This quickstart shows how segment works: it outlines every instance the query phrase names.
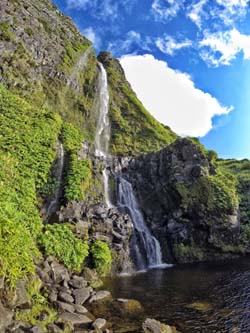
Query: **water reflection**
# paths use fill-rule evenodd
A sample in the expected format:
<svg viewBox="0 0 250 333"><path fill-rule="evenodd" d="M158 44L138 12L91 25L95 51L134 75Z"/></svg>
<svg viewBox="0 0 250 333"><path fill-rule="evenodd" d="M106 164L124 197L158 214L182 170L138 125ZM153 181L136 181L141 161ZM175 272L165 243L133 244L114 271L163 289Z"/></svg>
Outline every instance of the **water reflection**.
<svg viewBox="0 0 250 333"><path fill-rule="evenodd" d="M156 269L138 275L115 278L106 282L106 288L112 291L114 297L133 298L138 299L145 308L145 316L153 317L167 323L176 326L182 333L240 333L250 333L250 259L246 259L221 263L177 266L172 268L163 270Z"/></svg>

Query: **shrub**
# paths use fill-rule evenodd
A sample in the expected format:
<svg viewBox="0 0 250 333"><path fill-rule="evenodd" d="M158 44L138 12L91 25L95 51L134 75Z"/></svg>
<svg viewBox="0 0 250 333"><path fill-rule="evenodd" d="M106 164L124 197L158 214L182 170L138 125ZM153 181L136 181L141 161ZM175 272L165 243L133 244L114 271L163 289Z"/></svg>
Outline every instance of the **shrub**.
<svg viewBox="0 0 250 333"><path fill-rule="evenodd" d="M76 152L81 149L81 144L83 140L83 136L75 126L68 122L64 122L62 126L61 137L62 143L63 141L64 146L67 151Z"/></svg>
<svg viewBox="0 0 250 333"><path fill-rule="evenodd" d="M109 247L108 244L102 241L96 240L92 245L90 249L91 256L93 261L93 265L97 270L100 275L106 275L110 272L112 260L111 252Z"/></svg>
<svg viewBox="0 0 250 333"><path fill-rule="evenodd" d="M55 224L51 225L47 225L44 232L40 238L40 245L44 250L46 255L52 255L54 256L67 267L77 272L81 271L84 261L88 254L88 244L82 241L75 236L71 230L69 225L61 224Z"/></svg>
<svg viewBox="0 0 250 333"><path fill-rule="evenodd" d="M92 177L91 169L91 165L89 160L78 160L76 155L72 154L72 155L70 159L70 163L66 181L65 192L65 196L68 201L73 200L84 200L85 198L85 191L87 190L90 185L91 175Z"/></svg>

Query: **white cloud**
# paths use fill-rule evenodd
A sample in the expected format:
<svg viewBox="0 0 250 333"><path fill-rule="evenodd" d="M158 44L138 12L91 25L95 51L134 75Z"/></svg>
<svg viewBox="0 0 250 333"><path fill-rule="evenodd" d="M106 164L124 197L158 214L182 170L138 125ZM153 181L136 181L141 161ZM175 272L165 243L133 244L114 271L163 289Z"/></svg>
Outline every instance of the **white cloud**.
<svg viewBox="0 0 250 333"><path fill-rule="evenodd" d="M160 50L162 52L167 54L172 55L176 52L175 51L179 50L183 48L189 47L193 44L192 43L189 39L188 41L187 39L181 42L177 42L174 38L168 35L164 35L163 37L159 38L156 39L156 45Z"/></svg>
<svg viewBox="0 0 250 333"><path fill-rule="evenodd" d="M125 55L120 60L127 78L138 97L155 118L162 123L168 125L176 132L181 135L199 136L203 136L212 129L212 118L216 115L227 115L232 109L232 107L229 108L221 106L217 99L201 90L196 88L192 80L187 74L176 71L168 67L166 63L155 58L151 55L146 54L142 56Z"/></svg>
<svg viewBox="0 0 250 333"><path fill-rule="evenodd" d="M150 50L150 46L152 43L150 36L142 37L140 33L133 30L131 30L125 35L124 39L117 40L114 42L110 42L107 49L115 56L118 54L123 54L132 53L134 49L141 49L145 51L149 51Z"/></svg>
<svg viewBox="0 0 250 333"><path fill-rule="evenodd" d="M83 30L82 29L82 34L93 43L94 47L98 48L96 49L100 48L101 44L101 40L100 37L99 38L95 32L92 27L89 27L87 28Z"/></svg>
<svg viewBox="0 0 250 333"><path fill-rule="evenodd" d="M156 20L167 20L176 16L180 10L183 6L185 0L154 0L151 7L152 9L152 11Z"/></svg>
<svg viewBox="0 0 250 333"><path fill-rule="evenodd" d="M200 54L204 61L205 61L210 65L217 67L220 65L230 65L231 61L235 59L237 54L242 51L245 59L250 59L250 35L241 34L237 29L233 29L228 31L215 33L205 33L205 37L200 41L199 45L201 49Z"/></svg>
<svg viewBox="0 0 250 333"><path fill-rule="evenodd" d="M126 12L130 12L134 5L136 0L66 0L66 5L67 3L68 8L79 10L89 10L88 14L105 21L112 21L121 17L121 8L123 8Z"/></svg>
<svg viewBox="0 0 250 333"><path fill-rule="evenodd" d="M201 0L196 3L190 6L190 7L187 13L188 18L192 20L199 28L201 28L202 22L204 16L207 16L206 12L203 9L204 5L206 4L208 0Z"/></svg>
<svg viewBox="0 0 250 333"><path fill-rule="evenodd" d="M246 15L248 4L248 0L216 0L217 4L221 7L213 14L215 14L223 21L225 25L232 25L235 21L235 20L243 17Z"/></svg>

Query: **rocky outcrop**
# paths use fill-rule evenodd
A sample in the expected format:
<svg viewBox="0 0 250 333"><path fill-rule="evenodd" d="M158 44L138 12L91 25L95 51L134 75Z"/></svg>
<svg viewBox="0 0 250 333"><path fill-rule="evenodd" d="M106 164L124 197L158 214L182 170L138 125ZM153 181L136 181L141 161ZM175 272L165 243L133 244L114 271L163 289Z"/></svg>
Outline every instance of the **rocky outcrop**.
<svg viewBox="0 0 250 333"><path fill-rule="evenodd" d="M165 261L176 262L187 262L209 260L228 256L233 252L238 253L239 231L238 204L235 198L235 187L229 188L230 184L223 186L227 179L218 172L198 146L187 139L179 139L168 147L156 153L142 156L127 163L123 170L123 175L132 183L148 225L161 244Z"/></svg>
<svg viewBox="0 0 250 333"><path fill-rule="evenodd" d="M116 274L125 272L127 273L133 271L133 266L130 259L130 239L133 229L133 225L129 216L129 215L120 213L116 207L108 208L102 204L90 206L82 202L70 202L67 206L62 208L59 214L59 218L60 222L73 222L76 226L76 233L83 236L89 233L89 237L93 240L99 240L104 241L109 244L109 246L113 253L112 274Z"/></svg>

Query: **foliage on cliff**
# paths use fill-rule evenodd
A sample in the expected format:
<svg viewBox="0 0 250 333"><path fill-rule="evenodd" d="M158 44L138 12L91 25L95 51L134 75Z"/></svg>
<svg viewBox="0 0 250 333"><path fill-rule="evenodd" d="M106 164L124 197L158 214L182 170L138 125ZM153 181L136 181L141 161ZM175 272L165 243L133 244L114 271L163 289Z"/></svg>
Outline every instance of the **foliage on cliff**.
<svg viewBox="0 0 250 333"><path fill-rule="evenodd" d="M111 139L110 148L112 153L116 155L130 155L156 151L174 141L178 136L167 127L161 124L145 109L134 93L126 79L122 68L117 59L112 58L110 54L106 52L103 52L97 57L104 65L107 70L110 95L110 109L111 131Z"/></svg>
<svg viewBox="0 0 250 333"><path fill-rule="evenodd" d="M24 277L28 272L34 272L33 257L38 255L38 250L35 244L36 239L42 228L42 223L36 205L36 191L42 186L46 179L50 169L51 164L55 156L54 148L61 125L60 117L45 109L41 109L34 107L15 95L11 93L0 84L0 175L1 179L0 186L0 213L1 217L0 230L0 252L1 272L9 281L12 286L18 278Z"/></svg>

